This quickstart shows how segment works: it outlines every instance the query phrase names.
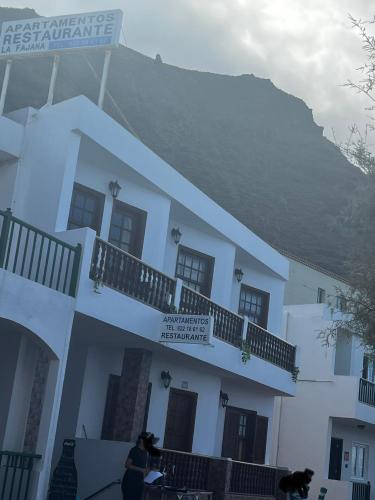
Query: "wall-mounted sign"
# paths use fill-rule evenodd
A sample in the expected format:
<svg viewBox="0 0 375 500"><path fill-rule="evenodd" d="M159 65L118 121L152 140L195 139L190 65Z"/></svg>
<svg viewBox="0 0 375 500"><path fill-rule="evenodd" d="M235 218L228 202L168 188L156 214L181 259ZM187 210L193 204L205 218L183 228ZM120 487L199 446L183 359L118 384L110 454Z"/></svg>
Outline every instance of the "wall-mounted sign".
<svg viewBox="0 0 375 500"><path fill-rule="evenodd" d="M6 57L29 54L43 53L51 51L58 51L69 49L110 46L118 44L122 25L122 10L110 10L47 18L43 17L2 23L0 38L0 56Z"/></svg>
<svg viewBox="0 0 375 500"><path fill-rule="evenodd" d="M350 458L349 451L345 451L344 454L344 461L347 462L349 461L349 456Z"/></svg>
<svg viewBox="0 0 375 500"><path fill-rule="evenodd" d="M213 318L209 316L205 316L170 314L162 315L161 321L159 342L172 342L194 344L202 344L206 345L210 344L213 332Z"/></svg>

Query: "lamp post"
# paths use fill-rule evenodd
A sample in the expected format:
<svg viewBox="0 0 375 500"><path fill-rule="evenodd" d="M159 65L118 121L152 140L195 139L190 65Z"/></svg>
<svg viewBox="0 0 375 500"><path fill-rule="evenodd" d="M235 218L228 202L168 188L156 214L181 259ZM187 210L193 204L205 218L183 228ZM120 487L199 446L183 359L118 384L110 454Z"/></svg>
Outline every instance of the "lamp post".
<svg viewBox="0 0 375 500"><path fill-rule="evenodd" d="M162 371L161 374L161 379L165 389L168 389L170 385L172 378L169 372L170 371Z"/></svg>
<svg viewBox="0 0 375 500"><path fill-rule="evenodd" d="M224 391L220 391L220 399L222 407L225 408L228 406L229 398L228 394L223 392Z"/></svg>
<svg viewBox="0 0 375 500"><path fill-rule="evenodd" d="M181 239L182 234L179 228L172 228L171 233L171 235L176 245L178 245Z"/></svg>
<svg viewBox="0 0 375 500"><path fill-rule="evenodd" d="M236 268L234 272L236 278L239 283L242 281L244 274L241 268Z"/></svg>
<svg viewBox="0 0 375 500"><path fill-rule="evenodd" d="M109 184L109 189L113 198L116 199L118 196L121 189L121 187L118 182L117 180L113 181L110 181Z"/></svg>

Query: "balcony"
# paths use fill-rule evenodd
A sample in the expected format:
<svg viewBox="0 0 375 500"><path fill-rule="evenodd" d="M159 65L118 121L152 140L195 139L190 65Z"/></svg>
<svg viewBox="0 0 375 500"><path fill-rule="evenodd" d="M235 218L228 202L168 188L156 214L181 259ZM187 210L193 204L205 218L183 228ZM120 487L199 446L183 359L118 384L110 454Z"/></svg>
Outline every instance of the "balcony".
<svg viewBox="0 0 375 500"><path fill-rule="evenodd" d="M370 500L371 491L371 487L369 482L367 483L353 482L352 496L352 500Z"/></svg>
<svg viewBox="0 0 375 500"><path fill-rule="evenodd" d="M359 401L370 406L375 407L375 383L372 382L368 380L361 378L359 382L359 393L358 397Z"/></svg>
<svg viewBox="0 0 375 500"><path fill-rule="evenodd" d="M162 312L167 313L172 311L172 305L176 303L179 314L210 315L214 320L214 337L235 347L241 349L244 339L248 344L252 354L290 372L294 370L296 350L294 346L235 313L217 304L206 297L183 285L180 294L177 290L177 280L149 266L137 258L98 238L95 243L90 272L90 277L94 282L102 284L139 301Z"/></svg>
<svg viewBox="0 0 375 500"><path fill-rule="evenodd" d="M74 297L76 293L81 255L81 245L73 246L22 221L13 216L10 210L0 212L0 268L67 295Z"/></svg>

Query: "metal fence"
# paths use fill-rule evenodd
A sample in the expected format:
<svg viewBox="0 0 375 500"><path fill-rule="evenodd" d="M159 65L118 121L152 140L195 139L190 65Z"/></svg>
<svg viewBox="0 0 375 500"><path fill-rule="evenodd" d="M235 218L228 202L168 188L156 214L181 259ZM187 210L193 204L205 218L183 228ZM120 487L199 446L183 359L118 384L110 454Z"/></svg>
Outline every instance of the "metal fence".
<svg viewBox="0 0 375 500"><path fill-rule="evenodd" d="M0 267L18 275L63 293L74 297L76 293L81 255L81 245L73 246L46 233L14 217L10 210L0 212Z"/></svg>
<svg viewBox="0 0 375 500"><path fill-rule="evenodd" d="M35 463L42 457L37 455L22 453L18 453L6 451L0 451L0 500L28 500L30 497L30 491L34 470Z"/></svg>

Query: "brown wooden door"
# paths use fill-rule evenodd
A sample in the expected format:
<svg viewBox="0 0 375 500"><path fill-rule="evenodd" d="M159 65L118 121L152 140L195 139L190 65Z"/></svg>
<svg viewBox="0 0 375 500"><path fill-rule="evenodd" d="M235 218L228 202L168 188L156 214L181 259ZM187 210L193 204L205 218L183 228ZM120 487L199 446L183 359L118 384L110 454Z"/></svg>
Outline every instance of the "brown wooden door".
<svg viewBox="0 0 375 500"><path fill-rule="evenodd" d="M227 407L226 412L223 437L222 454L223 457L228 457L237 460L248 462L253 462L255 459L256 433L257 425L257 412L231 407Z"/></svg>
<svg viewBox="0 0 375 500"><path fill-rule="evenodd" d="M256 428L254 450L254 462L260 464L265 464L266 446L267 442L268 422L268 418L263 416L257 415L256 422Z"/></svg>
<svg viewBox="0 0 375 500"><path fill-rule="evenodd" d="M114 427L115 421L114 422L117 404L119 385L121 377L116 375L111 374L109 377L107 392L106 402L103 420L102 429L101 439L106 440L112 440L113 438Z"/></svg>
<svg viewBox="0 0 375 500"><path fill-rule="evenodd" d="M164 448L168 449L188 452L192 452L192 445L194 432L197 400L197 394L187 391L175 389L170 389L164 440Z"/></svg>

